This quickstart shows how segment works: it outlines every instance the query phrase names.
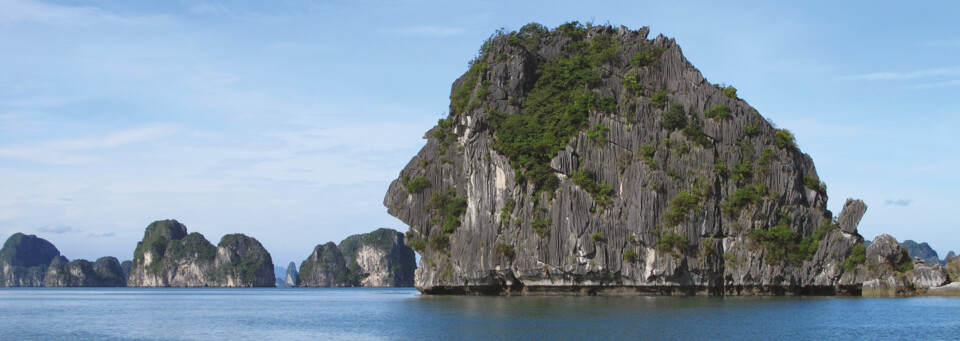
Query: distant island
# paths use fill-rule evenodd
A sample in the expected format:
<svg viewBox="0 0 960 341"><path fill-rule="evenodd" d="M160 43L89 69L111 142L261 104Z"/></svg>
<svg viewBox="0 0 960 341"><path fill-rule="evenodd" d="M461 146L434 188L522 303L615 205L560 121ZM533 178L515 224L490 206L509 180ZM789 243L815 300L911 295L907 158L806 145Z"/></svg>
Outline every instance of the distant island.
<svg viewBox="0 0 960 341"><path fill-rule="evenodd" d="M301 283L293 261L285 271L283 280L276 278L271 254L255 239L242 234L230 234L223 237L216 247L200 233L188 233L186 226L175 220L162 220L151 223L145 230L143 240L137 244L132 261L119 262L116 257L103 257L92 263L82 259L70 261L50 242L37 236L16 233L8 238L0 251L0 287L250 287L299 286L324 287L357 286L391 287L412 286L416 260L413 250L404 244L403 234L393 230L382 228L369 233L350 236L336 246L325 253L339 257L340 263L318 262L314 254L300 265L307 268L305 283ZM331 273L338 274L329 282L310 282L314 278L325 276Z"/></svg>
<svg viewBox="0 0 960 341"><path fill-rule="evenodd" d="M562 295L858 295L887 296L950 292L950 276L941 264L912 258L891 236L879 236L868 248L856 228L868 207L860 200L848 199L839 215L827 210L827 185L819 179L812 159L799 149L790 130L773 125L738 96L734 86L708 82L683 55L675 41L662 35L648 40L649 29L585 25L571 21L552 30L533 22L514 32L499 31L484 42L468 70L451 85L449 114L426 134L426 144L391 184L383 200L388 212L409 225L406 242L422 255L414 285L425 294Z"/></svg>

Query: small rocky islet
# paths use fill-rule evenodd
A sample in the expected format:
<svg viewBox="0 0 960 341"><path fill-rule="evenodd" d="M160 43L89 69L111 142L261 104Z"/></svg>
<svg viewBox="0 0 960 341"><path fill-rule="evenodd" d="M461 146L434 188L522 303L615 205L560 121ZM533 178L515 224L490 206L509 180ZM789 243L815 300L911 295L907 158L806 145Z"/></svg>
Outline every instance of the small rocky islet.
<svg viewBox="0 0 960 341"><path fill-rule="evenodd" d="M298 275L295 264L291 262L282 281L275 277L273 261L269 252L254 238L241 234L224 235L216 247L198 232L188 233L186 226L175 220L162 220L151 223L145 230L143 240L138 243L132 259L121 263L116 257L103 257L93 262L81 259L70 261L50 242L37 236L17 233L8 238L0 252L0 287L251 287L298 286ZM336 269L326 269L324 265L313 266L316 273L343 271L337 281L318 283L309 282L302 286L326 287L343 286L412 286L415 263L414 251L403 243L403 235L395 230L379 229L371 233L352 236L341 242L349 258L345 263L341 252L333 245L341 261Z"/></svg>
<svg viewBox="0 0 960 341"><path fill-rule="evenodd" d="M421 256L414 286L426 294L557 295L843 295L896 296L937 292L951 281L947 266L910 257L895 239L883 234L868 247L856 228L868 207L860 200L848 199L839 215L827 210L827 186L818 177L812 158L799 149L790 130L776 127L738 96L735 87L708 82L686 58L674 40L661 35L648 40L649 27L633 30L623 27L583 25L573 21L552 29L534 23L512 32L500 30L484 42L468 70L451 85L449 115L426 133L426 145L410 160L390 186L383 201L389 213L410 226L406 240Z"/></svg>

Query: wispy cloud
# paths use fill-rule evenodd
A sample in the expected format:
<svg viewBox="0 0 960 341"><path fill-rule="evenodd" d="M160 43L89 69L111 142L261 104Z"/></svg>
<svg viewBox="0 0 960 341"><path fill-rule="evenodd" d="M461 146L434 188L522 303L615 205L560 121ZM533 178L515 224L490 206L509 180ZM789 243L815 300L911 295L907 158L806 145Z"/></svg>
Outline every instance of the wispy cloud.
<svg viewBox="0 0 960 341"><path fill-rule="evenodd" d="M949 76L960 75L960 68L954 67L949 68L942 68L922 70L906 72L887 71L870 73L861 75L852 76L850 79L858 80L873 81L900 80L908 80L944 76Z"/></svg>
<svg viewBox="0 0 960 341"><path fill-rule="evenodd" d="M438 26L418 26L414 27L402 28L399 32L405 35L418 36L447 37L457 35L463 32L463 29L454 27Z"/></svg>
<svg viewBox="0 0 960 341"><path fill-rule="evenodd" d="M960 85L960 79L959 79L954 80L941 82L938 82L925 84L921 84L916 86L918 88L936 88L952 86Z"/></svg>
<svg viewBox="0 0 960 341"><path fill-rule="evenodd" d="M115 236L115 233L111 232L106 232L108 233L89 233L85 236L90 237L111 237Z"/></svg>
<svg viewBox="0 0 960 341"><path fill-rule="evenodd" d="M74 231L71 227L62 225L50 224L45 226L38 228L39 233L40 232L57 234L61 234L69 232Z"/></svg>
<svg viewBox="0 0 960 341"><path fill-rule="evenodd" d="M885 202L886 205L907 206L911 204L913 200L911 199L887 199Z"/></svg>
<svg viewBox="0 0 960 341"><path fill-rule="evenodd" d="M164 20L159 17L122 17L96 7L84 6L71 6L57 5L28 0L0 0L0 24L13 24L34 23L59 26L85 26L105 23L110 24L155 24Z"/></svg>
<svg viewBox="0 0 960 341"><path fill-rule="evenodd" d="M77 152L111 148L153 141L173 135L180 131L179 126L171 124L150 124L139 127L111 132L100 136L95 136L73 139L66 139L43 141L32 145L10 146L0 146L0 158L7 158L54 164L68 164L88 162L97 159L89 155L78 154Z"/></svg>

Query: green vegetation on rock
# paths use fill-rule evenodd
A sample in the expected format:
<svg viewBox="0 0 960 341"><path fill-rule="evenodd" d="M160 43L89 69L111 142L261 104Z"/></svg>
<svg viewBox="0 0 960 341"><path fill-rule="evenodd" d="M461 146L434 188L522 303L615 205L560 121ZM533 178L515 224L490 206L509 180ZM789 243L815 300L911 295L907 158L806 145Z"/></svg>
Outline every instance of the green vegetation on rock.
<svg viewBox="0 0 960 341"><path fill-rule="evenodd" d="M571 179L574 183L590 193L597 205L603 207L609 205L612 201L611 197L614 193L612 187L602 182L598 181L595 173L588 170L579 170L572 173Z"/></svg>
<svg viewBox="0 0 960 341"><path fill-rule="evenodd" d="M850 255L846 258L842 264L843 268L848 271L852 271L856 269L860 265L865 263L866 257L866 246L862 243L858 243L853 246Z"/></svg>
<svg viewBox="0 0 960 341"><path fill-rule="evenodd" d="M795 147L795 139L793 134L789 130L785 129L776 129L773 141L775 145L782 149L791 148Z"/></svg>
<svg viewBox="0 0 960 341"><path fill-rule="evenodd" d="M441 227L444 233L453 233L457 227L461 225L460 217L465 213L467 205L467 198L457 196L456 188L451 188L444 192L438 192L431 195L429 208L433 215L431 223Z"/></svg>
<svg viewBox="0 0 960 341"><path fill-rule="evenodd" d="M689 240L685 236L670 232L662 236L661 236L657 243L656 247L659 251L668 253L676 257L683 253L689 246Z"/></svg>
<svg viewBox="0 0 960 341"><path fill-rule="evenodd" d="M687 124L686 115L686 111L682 105L678 104L672 104L669 109L665 111L662 115L661 123L665 129L670 130L674 130L683 129Z"/></svg>
<svg viewBox="0 0 960 341"><path fill-rule="evenodd" d="M730 108L726 105L718 104L720 105L711 105L704 113L707 118L722 120L724 119L728 119L732 117L732 112Z"/></svg>

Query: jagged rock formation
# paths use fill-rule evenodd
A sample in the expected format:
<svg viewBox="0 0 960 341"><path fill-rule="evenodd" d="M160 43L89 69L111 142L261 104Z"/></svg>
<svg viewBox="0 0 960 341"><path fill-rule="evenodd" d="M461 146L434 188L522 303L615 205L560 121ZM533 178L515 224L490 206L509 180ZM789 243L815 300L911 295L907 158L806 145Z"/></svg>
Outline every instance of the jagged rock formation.
<svg viewBox="0 0 960 341"><path fill-rule="evenodd" d="M673 39L660 36L648 41L649 28L631 30L606 26L584 27L571 22L551 31L533 23L516 32L496 34L482 46L480 55L452 86L450 115L426 134L427 143L391 184L383 202L390 213L411 226L406 241L422 255L415 286L424 293L482 294L859 294L860 284L843 273L857 264L846 260L863 241L855 228L867 207L858 200L848 201L837 222L826 208L826 186L819 181L812 159L797 148L789 131L775 128L735 93L735 88L710 84L685 58Z"/></svg>
<svg viewBox="0 0 960 341"><path fill-rule="evenodd" d="M359 286L357 279L351 275L350 270L346 267L346 263L341 252L333 242L328 243L316 246L314 250L308 258L301 263L298 277L297 286L302 287L348 287Z"/></svg>
<svg viewBox="0 0 960 341"><path fill-rule="evenodd" d="M298 278L299 278L297 269L296 268L296 264L291 261L287 268L284 280L283 281L285 287L293 287L297 285Z"/></svg>
<svg viewBox="0 0 960 341"><path fill-rule="evenodd" d="M134 287L255 287L274 286L273 264L269 254L256 239L240 234L225 235L216 248L200 234L195 232L187 234L186 226L174 220L155 221L147 227L142 241L138 243L128 279L128 285Z"/></svg>
<svg viewBox="0 0 960 341"><path fill-rule="evenodd" d="M58 249L51 242L33 235L27 235L20 233L16 233L7 239L0 251L0 275L0 287L27 287L42 286L47 269L52 262L67 263L66 258L62 257Z"/></svg>
<svg viewBox="0 0 960 341"><path fill-rule="evenodd" d="M70 261L60 254L59 250L50 242L34 235L25 235L21 233L15 233L5 243L3 248L0 252L0 265L3 275L0 279L0 286L23 287L34 287L38 286L53 287L121 287L126 285L126 278L118 260L114 257L102 257L94 263L81 259Z"/></svg>
<svg viewBox="0 0 960 341"><path fill-rule="evenodd" d="M947 272L939 263L930 264L919 258L911 258L906 251L892 236L884 234L875 238L866 251L865 262L857 267L854 271L849 272L844 276L853 276L855 282L863 283L862 295L874 297L909 296L924 294L928 289L942 286L949 283Z"/></svg>
<svg viewBox="0 0 960 341"><path fill-rule="evenodd" d="M102 257L94 263L81 259L76 260L66 263L62 259L57 259L52 262L48 268L43 282L43 286L48 287L122 287L126 286L126 278L123 273L120 262L114 257Z"/></svg>
<svg viewBox="0 0 960 341"><path fill-rule="evenodd" d="M350 287L354 286L375 287L406 287L413 286L414 272L416 268L414 250L404 244L404 235L394 230L381 228L369 233L353 235L344 239L338 246L330 242L317 246L312 253L300 266L299 278L295 272L292 277L299 286L320 287Z"/></svg>
<svg viewBox="0 0 960 341"><path fill-rule="evenodd" d="M132 261L130 260L126 260L121 263L121 266L124 276L125 279L129 277L130 270L132 266Z"/></svg>
<svg viewBox="0 0 960 341"><path fill-rule="evenodd" d="M350 270L359 281L361 286L368 287L412 287L414 283L414 275L416 267L416 257L413 249L404 244L404 235L392 229L381 228L369 233L353 235L343 240L338 246Z"/></svg>
<svg viewBox="0 0 960 341"><path fill-rule="evenodd" d="M946 263L945 267L949 278L951 282L960 282L960 257L953 256L946 259Z"/></svg>
<svg viewBox="0 0 960 341"><path fill-rule="evenodd" d="M241 234L230 234L223 237L217 246L217 255L214 263L215 277L220 286L233 287L270 287L275 286L275 277L271 255L266 250L259 241L254 238Z"/></svg>
<svg viewBox="0 0 960 341"><path fill-rule="evenodd" d="M284 284L285 277L286 271L287 273L287 268L275 265L274 268L275 279L275 283L276 287L281 288L282 288L289 287Z"/></svg>
<svg viewBox="0 0 960 341"><path fill-rule="evenodd" d="M927 242L918 243L912 240L906 240L900 244L907 252L911 258L915 257L923 259L927 263L931 264L942 263L936 251L931 248Z"/></svg>

